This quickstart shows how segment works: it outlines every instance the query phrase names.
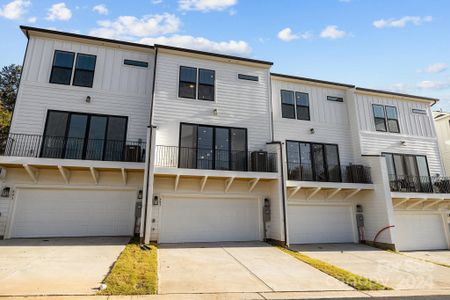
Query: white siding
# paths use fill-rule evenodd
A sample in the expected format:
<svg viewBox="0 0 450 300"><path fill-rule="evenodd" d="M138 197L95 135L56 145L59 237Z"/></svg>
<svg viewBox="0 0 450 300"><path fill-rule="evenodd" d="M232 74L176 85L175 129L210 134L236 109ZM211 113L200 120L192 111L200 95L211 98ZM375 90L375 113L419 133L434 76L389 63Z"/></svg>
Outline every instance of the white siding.
<svg viewBox="0 0 450 300"><path fill-rule="evenodd" d="M436 135L433 124L431 109L429 104L411 100L411 101L397 99L392 97L384 96L375 96L356 93L355 99L357 107L360 134L361 148L362 155L378 155L384 152L423 155L427 156L430 171L431 175L442 174L442 165ZM377 132L375 128L372 108L372 104L390 105L397 107L400 129L400 134L394 133ZM427 111L427 115L413 113L411 109L419 109ZM406 144L401 144L403 140Z"/></svg>
<svg viewBox="0 0 450 300"><path fill-rule="evenodd" d="M274 139L283 142L290 140L329 143L338 144L341 163L346 164L354 162L350 127L346 102L346 90L312 85L298 82L286 81L272 77L272 103L273 107ZM311 121L305 121L293 119L282 118L281 109L281 90L288 90L304 92L309 94ZM336 96L344 98L344 102L335 102L327 100L327 96ZM310 133L310 128L314 128L315 134Z"/></svg>
<svg viewBox="0 0 450 300"><path fill-rule="evenodd" d="M450 176L450 115L446 116L448 117L441 118L438 120L436 120L436 129L442 158L446 173L447 176Z"/></svg>
<svg viewBox="0 0 450 300"><path fill-rule="evenodd" d="M199 124L248 128L248 147L249 151L253 150L266 149L266 143L271 141L271 135L269 99L269 70L265 68L260 68L228 63L179 55L175 55L158 52L156 75L153 125L157 125L156 145L178 146L180 122L185 122ZM178 79L180 66L187 66L215 70L216 81L215 86L215 101L205 101L190 99L178 98ZM259 76L259 82L237 79L238 73ZM212 112L217 108L217 116Z"/></svg>
<svg viewBox="0 0 450 300"><path fill-rule="evenodd" d="M11 132L16 133L42 134L44 129L46 114L48 109L128 116L128 139L135 140L139 138L145 139L149 117L153 70L153 53L149 50L138 50L134 51L123 49L69 41L32 36L29 41L22 79L12 124ZM93 87L89 88L54 84L49 83L50 74L55 50L61 50L96 55L97 59ZM123 65L123 59L133 59L149 62L149 68L141 68ZM92 98L91 103L84 101L88 95Z"/></svg>

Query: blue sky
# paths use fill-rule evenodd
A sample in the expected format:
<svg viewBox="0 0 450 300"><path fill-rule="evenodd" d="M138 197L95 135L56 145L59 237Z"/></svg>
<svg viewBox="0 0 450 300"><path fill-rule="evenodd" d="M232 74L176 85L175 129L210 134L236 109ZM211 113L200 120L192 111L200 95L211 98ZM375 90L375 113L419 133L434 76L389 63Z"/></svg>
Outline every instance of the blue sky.
<svg viewBox="0 0 450 300"><path fill-rule="evenodd" d="M22 24L151 44L157 42L273 61L273 72L283 73L354 84L364 87L390 90L440 98L441 102L438 107L450 111L450 1L446 0L228 0L142 0L116 1L100 0L96 1L22 0L0 0L0 29L3 41L0 47L0 65L22 62L26 41L18 26Z"/></svg>

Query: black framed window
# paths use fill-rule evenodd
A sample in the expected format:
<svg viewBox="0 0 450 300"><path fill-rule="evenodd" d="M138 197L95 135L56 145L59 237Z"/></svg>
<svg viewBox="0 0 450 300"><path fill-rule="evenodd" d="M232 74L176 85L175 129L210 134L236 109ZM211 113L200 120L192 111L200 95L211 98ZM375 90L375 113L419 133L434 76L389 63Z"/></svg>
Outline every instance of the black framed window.
<svg viewBox="0 0 450 300"><path fill-rule="evenodd" d="M385 105L387 106L376 104L372 104L373 110L375 124L375 127L377 131L396 133L400 133L400 128L399 124L397 108L395 106L391 106Z"/></svg>
<svg viewBox="0 0 450 300"><path fill-rule="evenodd" d="M281 103L282 117L292 119L305 120L309 121L310 119L309 98L309 94L300 92L296 92L288 90L281 90Z"/></svg>
<svg viewBox="0 0 450 300"><path fill-rule="evenodd" d="M386 122L386 118L385 113L384 106L382 105L373 104L372 108L373 108L374 119L375 123L375 127L377 131L381 131L386 132L387 130Z"/></svg>
<svg viewBox="0 0 450 300"><path fill-rule="evenodd" d="M50 78L50 83L59 84L70 85L72 77L72 72L75 54L76 53L57 50L54 53L52 68Z"/></svg>
<svg viewBox="0 0 450 300"><path fill-rule="evenodd" d="M300 92L295 92L296 100L297 120L305 120L309 121L310 120L309 101L309 94Z"/></svg>
<svg viewBox="0 0 450 300"><path fill-rule="evenodd" d="M78 53L76 61L75 68L73 83L74 86L88 87L92 87L93 85L94 76L96 63L96 55L91 55Z"/></svg>
<svg viewBox="0 0 450 300"><path fill-rule="evenodd" d="M223 127L181 123L180 128L179 168L204 169L227 170L247 171L247 130L244 128L239 128Z"/></svg>
<svg viewBox="0 0 450 300"><path fill-rule="evenodd" d="M215 85L215 70L199 69L198 74L199 72L198 79L198 99L201 100L205 100L214 101Z"/></svg>
<svg viewBox="0 0 450 300"><path fill-rule="evenodd" d="M181 66L179 74L179 90L178 94L180 98L186 98L202 100L211 101L215 101L215 71L206 69L197 69L197 68Z"/></svg>
<svg viewBox="0 0 450 300"><path fill-rule="evenodd" d="M287 152L288 176L289 180L314 181L337 182L341 182L341 172L339 154L338 145L306 142L288 141L286 142Z"/></svg>
<svg viewBox="0 0 450 300"><path fill-rule="evenodd" d="M281 97L282 113L282 117L285 118L295 119L296 118L295 109L295 104L294 93L293 91L281 90Z"/></svg>
<svg viewBox="0 0 450 300"><path fill-rule="evenodd" d="M49 110L47 115L47 119L44 134L40 156L48 158L59 158L78 159L99 160L120 161L124 159L125 144L128 118L123 116L113 116Z"/></svg>
<svg viewBox="0 0 450 300"><path fill-rule="evenodd" d="M399 123L398 118L397 108L393 106L387 106L385 107L387 120L388 128L389 132L396 133L400 133Z"/></svg>
<svg viewBox="0 0 450 300"><path fill-rule="evenodd" d="M391 188L396 191L417 192L433 192L430 174L426 155L399 154L397 153L383 153L384 158L385 156L388 172Z"/></svg>

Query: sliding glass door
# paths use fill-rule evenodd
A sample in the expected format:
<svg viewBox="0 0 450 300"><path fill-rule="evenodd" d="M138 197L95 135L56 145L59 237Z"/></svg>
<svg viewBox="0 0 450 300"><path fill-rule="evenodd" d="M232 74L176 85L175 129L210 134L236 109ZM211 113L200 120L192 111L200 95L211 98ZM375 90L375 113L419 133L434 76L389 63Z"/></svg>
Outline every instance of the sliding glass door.
<svg viewBox="0 0 450 300"><path fill-rule="evenodd" d="M246 129L209 126L192 124L181 124L180 131L179 166L181 168L214 169L219 170L238 170L243 171L247 170L247 136Z"/></svg>
<svg viewBox="0 0 450 300"><path fill-rule="evenodd" d="M49 111L46 124L41 151L41 157L54 158L80 159L95 160L103 160L116 161L123 160L124 156L127 122L127 117L99 115L77 113L56 111Z"/></svg>

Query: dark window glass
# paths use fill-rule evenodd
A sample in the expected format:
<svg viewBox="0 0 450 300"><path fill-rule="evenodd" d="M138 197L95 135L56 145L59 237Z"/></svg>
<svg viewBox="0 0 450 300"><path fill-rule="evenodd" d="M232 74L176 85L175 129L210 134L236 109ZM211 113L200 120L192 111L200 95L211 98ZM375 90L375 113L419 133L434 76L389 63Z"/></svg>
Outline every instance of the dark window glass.
<svg viewBox="0 0 450 300"><path fill-rule="evenodd" d="M229 129L225 128L216 128L215 133L215 169L220 170L230 170L230 142Z"/></svg>
<svg viewBox="0 0 450 300"><path fill-rule="evenodd" d="M375 105L374 103L373 108L373 110L375 125L376 130L386 132L387 130L386 126L386 122L384 106L382 105Z"/></svg>
<svg viewBox="0 0 450 300"><path fill-rule="evenodd" d="M201 69L199 69L199 76L198 95L198 99L201 100L205 100L214 101L214 95L215 75L215 71L211 70Z"/></svg>
<svg viewBox="0 0 450 300"><path fill-rule="evenodd" d="M340 182L341 180L341 175L339 158L338 149L337 145L325 145L326 162L327 166L328 174L328 180L331 182Z"/></svg>
<svg viewBox="0 0 450 300"><path fill-rule="evenodd" d="M78 54L77 57L74 76L73 84L74 86L91 87L93 86L94 75L95 71L96 61L96 56L92 55L82 54Z"/></svg>
<svg viewBox="0 0 450 300"><path fill-rule="evenodd" d="M108 118L104 116L92 116L90 120L90 126L88 134L88 139L86 149L86 159L91 160L102 160L103 158L107 122Z"/></svg>
<svg viewBox="0 0 450 300"><path fill-rule="evenodd" d="M295 93L296 99L297 119L300 120L310 120L309 103L309 95L306 93L297 92Z"/></svg>
<svg viewBox="0 0 450 300"><path fill-rule="evenodd" d="M105 160L112 161L119 161L123 160L126 134L127 126L127 119L123 117L117 117L109 117L107 129L105 152Z"/></svg>
<svg viewBox="0 0 450 300"><path fill-rule="evenodd" d="M88 117L87 115L72 114L70 120L69 127L67 135L67 140L65 154L65 158L74 159L82 159L83 157L84 146L85 142L86 132Z"/></svg>
<svg viewBox="0 0 450 300"><path fill-rule="evenodd" d="M213 128L204 126L198 126L198 131L197 135L198 137L197 144L198 142L197 157L197 168L202 169L213 169L213 148L214 144L213 135Z"/></svg>
<svg viewBox="0 0 450 300"><path fill-rule="evenodd" d="M311 158L311 144L307 143L299 143L300 147L301 168L301 176L302 180L310 181L313 180L313 170Z"/></svg>
<svg viewBox="0 0 450 300"><path fill-rule="evenodd" d="M387 121L389 132L395 133L399 133L400 131L399 125L398 118L397 108L392 106L386 106L386 111Z"/></svg>
<svg viewBox="0 0 450 300"><path fill-rule="evenodd" d="M50 79L50 83L70 85L71 81L74 58L75 54L71 52L60 51L56 50L54 56L53 62Z"/></svg>
<svg viewBox="0 0 450 300"><path fill-rule="evenodd" d="M181 126L180 140L179 167L182 168L196 168L197 136L197 125L183 124Z"/></svg>
<svg viewBox="0 0 450 300"><path fill-rule="evenodd" d="M327 96L327 100L329 101L342 102L345 100L341 97L331 96Z"/></svg>
<svg viewBox="0 0 450 300"><path fill-rule="evenodd" d="M291 180L302 180L301 171L300 154L299 143L295 142L287 142L287 151L288 173L288 179Z"/></svg>
<svg viewBox="0 0 450 300"><path fill-rule="evenodd" d="M247 171L247 131L244 129L240 129L234 128L230 130L231 134L231 149L232 153L231 160L232 165L231 166L231 170L240 171Z"/></svg>
<svg viewBox="0 0 450 300"><path fill-rule="evenodd" d="M281 97L282 113L282 117L285 118L295 119L295 105L294 92L292 91L281 90Z"/></svg>
<svg viewBox="0 0 450 300"><path fill-rule="evenodd" d="M395 172L394 159L392 154L384 154L384 156L386 159L387 166L388 172L388 174L390 177L395 176Z"/></svg>
<svg viewBox="0 0 450 300"><path fill-rule="evenodd" d="M321 144L312 144L312 154L313 160L315 181L327 181L327 175L325 162L324 157L324 146Z"/></svg>
<svg viewBox="0 0 450 300"><path fill-rule="evenodd" d="M180 68L179 81L179 97L195 99L196 97L196 90L197 74L197 70L196 68L186 67L181 66Z"/></svg>
<svg viewBox="0 0 450 300"><path fill-rule="evenodd" d="M247 75L243 74L238 74L238 78L242 80L257 81L259 80L258 76Z"/></svg>
<svg viewBox="0 0 450 300"><path fill-rule="evenodd" d="M148 68L148 62L140 61L125 59L124 62L125 65L127 65L139 67Z"/></svg>
<svg viewBox="0 0 450 300"><path fill-rule="evenodd" d="M44 140L42 146L41 157L52 158L62 158L65 142L65 138L69 114L66 112L49 111L48 113L44 136Z"/></svg>

